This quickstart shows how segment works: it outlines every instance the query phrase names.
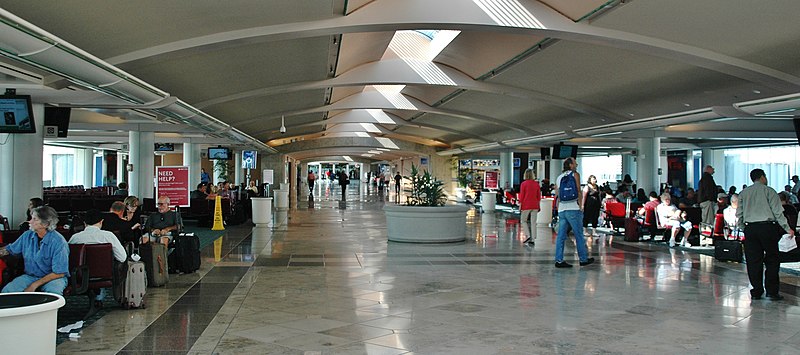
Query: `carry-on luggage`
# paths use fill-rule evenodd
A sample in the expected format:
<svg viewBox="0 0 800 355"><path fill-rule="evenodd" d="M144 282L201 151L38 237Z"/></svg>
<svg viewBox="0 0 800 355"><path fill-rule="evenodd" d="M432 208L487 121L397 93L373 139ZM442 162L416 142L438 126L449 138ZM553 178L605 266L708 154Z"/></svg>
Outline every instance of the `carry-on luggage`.
<svg viewBox="0 0 800 355"><path fill-rule="evenodd" d="M633 218L626 218L624 221L624 229L625 233L624 236L624 240L628 242L638 242L640 239L640 235L639 224L637 220Z"/></svg>
<svg viewBox="0 0 800 355"><path fill-rule="evenodd" d="M743 247L742 242L735 238L736 239L731 240L725 239L718 239L714 240L714 256L716 260L723 261L731 261L740 263L743 262Z"/></svg>
<svg viewBox="0 0 800 355"><path fill-rule="evenodd" d="M147 279L145 271L145 264L141 261L133 261L131 257L132 246L127 246L128 258L124 263L115 264L116 268L114 273L115 277L113 291L115 300L125 309L134 308L145 308L144 297L146 293Z"/></svg>
<svg viewBox="0 0 800 355"><path fill-rule="evenodd" d="M182 233L174 239L174 250L169 256L169 269L170 273L191 273L197 271L199 268L201 263L199 238L192 233Z"/></svg>
<svg viewBox="0 0 800 355"><path fill-rule="evenodd" d="M167 248L163 244L154 242L140 244L140 255L144 263L147 276L148 286L152 286L157 287L165 285L169 281L168 270Z"/></svg>

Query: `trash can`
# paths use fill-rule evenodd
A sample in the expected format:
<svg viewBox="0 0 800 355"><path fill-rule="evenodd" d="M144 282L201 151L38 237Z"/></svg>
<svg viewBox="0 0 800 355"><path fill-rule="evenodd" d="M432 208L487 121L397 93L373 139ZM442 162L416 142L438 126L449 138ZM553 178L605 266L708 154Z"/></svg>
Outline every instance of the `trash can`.
<svg viewBox="0 0 800 355"><path fill-rule="evenodd" d="M274 190L274 201L276 210L289 210L289 188L285 189L280 189Z"/></svg>
<svg viewBox="0 0 800 355"><path fill-rule="evenodd" d="M537 217L537 226L549 226L552 221L553 217L553 198L542 198L540 201L540 210Z"/></svg>
<svg viewBox="0 0 800 355"><path fill-rule="evenodd" d="M251 198L252 204L252 222L258 226L267 226L272 225L272 204L273 198L255 197Z"/></svg>
<svg viewBox="0 0 800 355"><path fill-rule="evenodd" d="M0 346L3 354L55 354L56 341L57 310L66 303L63 297L55 294L39 292L19 292L17 293L6 293L0 294Z"/></svg>
<svg viewBox="0 0 800 355"><path fill-rule="evenodd" d="M481 205L484 212L490 212L495 211L496 203L496 197L497 193L493 191L482 191L481 194Z"/></svg>

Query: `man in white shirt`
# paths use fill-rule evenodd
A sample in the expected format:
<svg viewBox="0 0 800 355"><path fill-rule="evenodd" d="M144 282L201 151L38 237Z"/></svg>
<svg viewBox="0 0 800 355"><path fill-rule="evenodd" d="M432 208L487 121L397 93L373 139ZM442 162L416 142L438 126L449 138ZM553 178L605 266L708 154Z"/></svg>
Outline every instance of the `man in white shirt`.
<svg viewBox="0 0 800 355"><path fill-rule="evenodd" d="M738 209L739 201L739 194L732 194L730 197L731 201L729 206L723 210L723 218L725 222L726 227L731 231L731 235L737 237L741 237L745 234L737 228L737 224L736 211Z"/></svg>
<svg viewBox="0 0 800 355"><path fill-rule="evenodd" d="M103 221L101 213L95 209L87 210L84 220L86 224L84 231L74 234L69 240L68 244L96 244L111 243L113 254L115 259L120 262L125 262L127 258L127 253L116 236L112 232L101 230ZM95 304L98 308L102 307L102 302L105 297L106 290L102 289L95 299Z"/></svg>
<svg viewBox="0 0 800 355"><path fill-rule="evenodd" d="M674 247L676 244L676 237L682 227L685 231L680 246L685 247L691 246L688 242L688 238L692 230L692 223L686 220L685 212L681 211L675 206L671 204L671 195L665 192L661 197L662 202L656 209L658 216L660 226L671 226L671 236L669 242L670 247Z"/></svg>

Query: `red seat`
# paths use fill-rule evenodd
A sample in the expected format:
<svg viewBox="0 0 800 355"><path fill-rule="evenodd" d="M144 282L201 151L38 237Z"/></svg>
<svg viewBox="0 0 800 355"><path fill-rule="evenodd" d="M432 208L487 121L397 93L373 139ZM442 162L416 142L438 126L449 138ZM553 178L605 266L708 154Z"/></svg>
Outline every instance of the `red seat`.
<svg viewBox="0 0 800 355"><path fill-rule="evenodd" d="M712 230L701 230L701 235L704 237L725 238L724 225L724 214L715 214L715 222Z"/></svg>
<svg viewBox="0 0 800 355"><path fill-rule="evenodd" d="M88 277L88 267L85 263L85 244L69 244L69 267L70 275L68 284L64 292L64 296L77 295L85 293L87 289L89 280Z"/></svg>
<svg viewBox="0 0 800 355"><path fill-rule="evenodd" d="M627 216L627 211L624 203L617 202L607 202L605 205L605 218L606 222L610 225L612 229L617 230L624 225L624 221Z"/></svg>
<svg viewBox="0 0 800 355"><path fill-rule="evenodd" d="M516 206L517 204L517 194L509 191L505 191L504 195L505 199L505 203L511 204L512 206Z"/></svg>
<svg viewBox="0 0 800 355"><path fill-rule="evenodd" d="M86 294L89 299L90 308L84 318L87 319L93 315L99 310L96 306L94 301L96 296L101 288L111 288L113 284L114 263L112 245L109 243L101 244L84 244L86 264L88 268L85 276L87 280ZM72 244L76 246L82 244Z"/></svg>

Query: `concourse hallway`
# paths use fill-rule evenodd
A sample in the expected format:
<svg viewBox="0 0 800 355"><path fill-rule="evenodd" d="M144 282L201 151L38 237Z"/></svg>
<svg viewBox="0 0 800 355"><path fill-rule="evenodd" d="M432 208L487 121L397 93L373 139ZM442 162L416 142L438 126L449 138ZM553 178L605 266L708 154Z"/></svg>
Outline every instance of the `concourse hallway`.
<svg viewBox="0 0 800 355"><path fill-rule="evenodd" d="M646 243L628 243L603 237L591 243L590 251L598 263L579 268L574 244L567 243L566 260L576 264L572 269L555 269L553 263L555 235L543 227L534 247L524 245L517 214L468 212L467 242L429 245L387 243L383 205L395 200L354 181L348 189L347 202L339 201L340 193L335 186L317 188L313 204L302 194L297 209L275 215L276 223L272 228L231 227L225 231L224 241L204 249L203 269L197 274L174 276L167 288L151 289L147 310L115 310L82 331L81 338L58 345L58 353L111 354L163 353L168 354L552 354L648 354L665 353L720 354L795 353L800 345L800 309L797 305L797 277L781 273L784 302L750 301L744 264L718 263L712 257Z"/></svg>

